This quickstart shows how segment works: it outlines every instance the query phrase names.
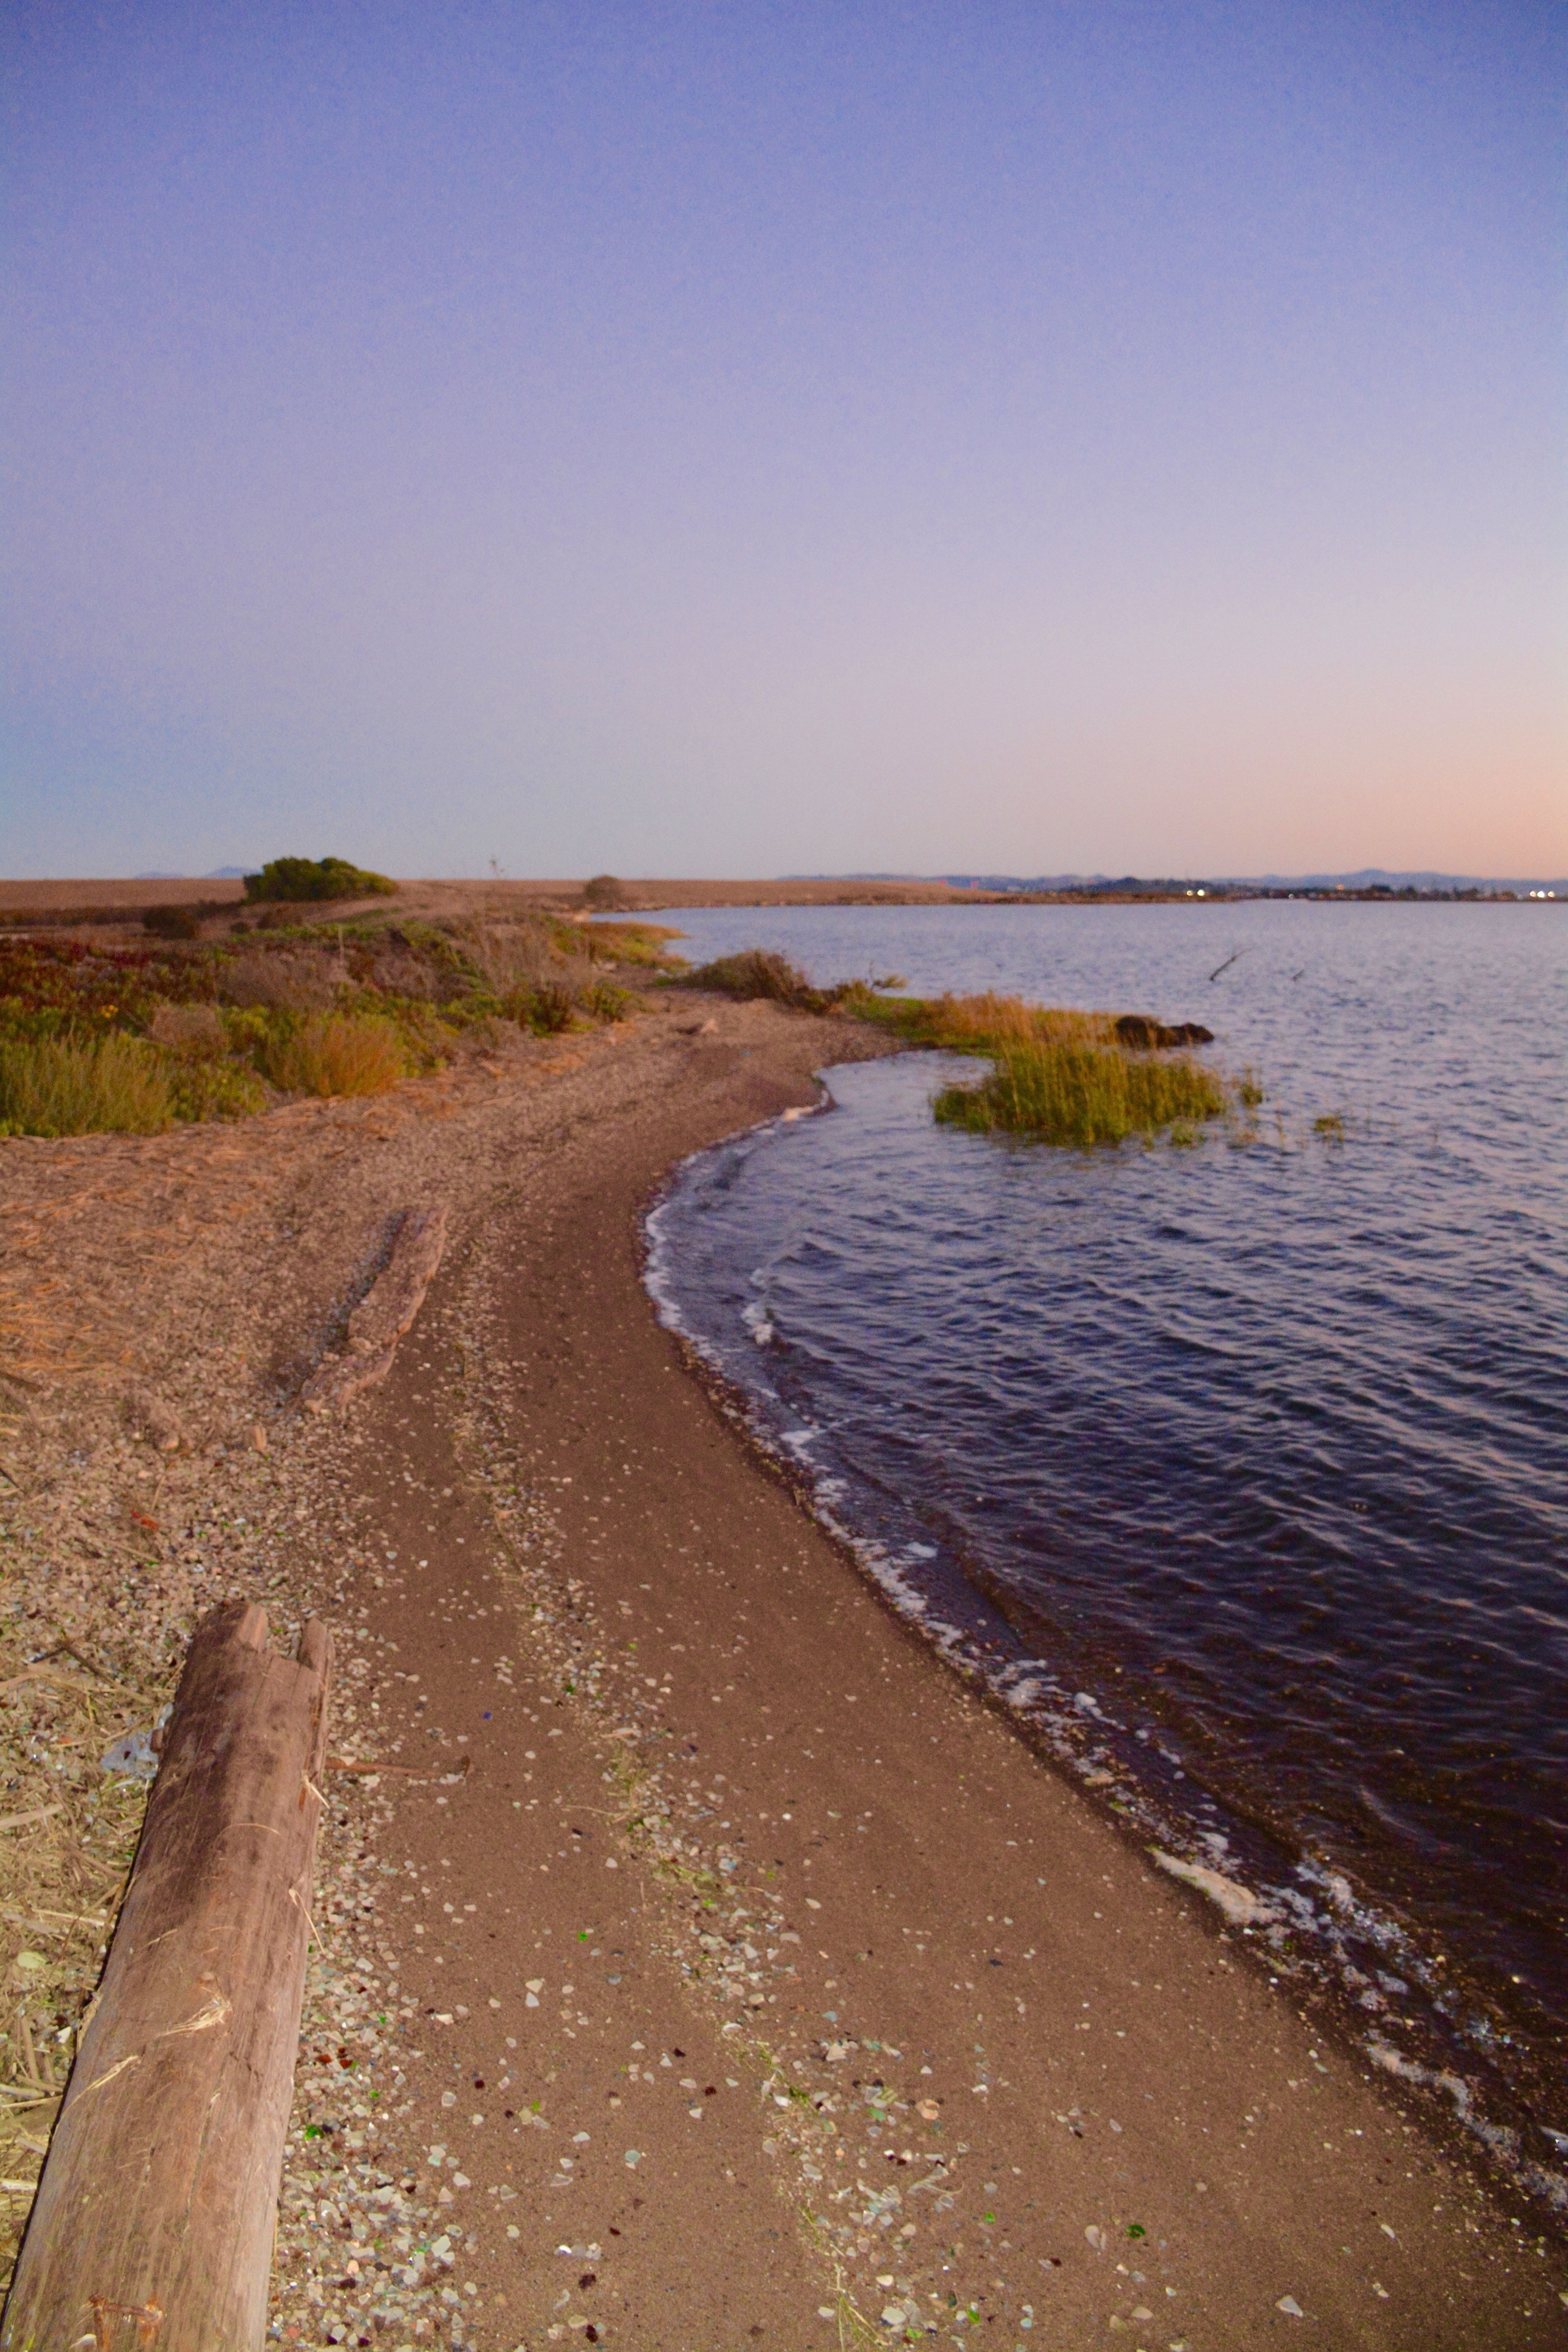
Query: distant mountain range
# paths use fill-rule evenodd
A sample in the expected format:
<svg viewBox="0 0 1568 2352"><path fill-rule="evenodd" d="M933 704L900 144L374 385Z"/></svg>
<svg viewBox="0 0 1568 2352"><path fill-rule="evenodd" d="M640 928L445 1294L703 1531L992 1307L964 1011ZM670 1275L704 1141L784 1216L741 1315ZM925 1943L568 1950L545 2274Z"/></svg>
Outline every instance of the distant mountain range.
<svg viewBox="0 0 1568 2352"><path fill-rule="evenodd" d="M1351 892L1373 889L1478 890L1483 893L1548 891L1558 897L1568 896L1568 877L1487 877L1427 871L1368 869L1352 872L1249 876L1190 876L1174 879L1075 874L1032 877L972 874L949 874L939 877L952 887L1029 892L1104 888L1124 882L1132 887L1230 889L1317 890L1342 888Z"/></svg>

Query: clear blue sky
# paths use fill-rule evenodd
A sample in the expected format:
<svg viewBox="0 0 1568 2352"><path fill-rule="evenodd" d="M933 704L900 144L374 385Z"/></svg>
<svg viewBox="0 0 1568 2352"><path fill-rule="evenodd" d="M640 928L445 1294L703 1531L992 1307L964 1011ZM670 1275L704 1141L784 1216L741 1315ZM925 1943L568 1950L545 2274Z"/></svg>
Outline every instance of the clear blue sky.
<svg viewBox="0 0 1568 2352"><path fill-rule="evenodd" d="M1399 866L1521 874L1568 870L1561 127L1568 16L1555 5L1197 0L1197 5L511 5L21 4L5 16L5 589L0 874L107 874L333 850L399 873L739 874L851 868L1225 872Z"/></svg>

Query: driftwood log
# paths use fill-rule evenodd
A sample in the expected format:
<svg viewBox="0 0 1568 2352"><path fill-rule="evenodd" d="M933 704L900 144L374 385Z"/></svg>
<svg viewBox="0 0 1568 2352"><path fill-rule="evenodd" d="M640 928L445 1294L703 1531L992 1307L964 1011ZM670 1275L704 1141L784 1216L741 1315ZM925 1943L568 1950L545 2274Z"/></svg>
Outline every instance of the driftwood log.
<svg viewBox="0 0 1568 2352"><path fill-rule="evenodd" d="M192 1641L104 1975L84 2029L0 2328L3 2352L258 2352L263 2343L277 2206L299 2036L332 1648L324 1625L306 1625L296 1662L267 1651L265 1611L239 1602L207 1616Z"/></svg>
<svg viewBox="0 0 1568 2352"><path fill-rule="evenodd" d="M306 1410L320 1414L347 1405L355 1395L384 1380L391 1369L398 1341L412 1326L443 1253L447 1213L444 1203L425 1211L406 1210L400 1219L387 1266L348 1319L346 1351L323 1361L303 1386L300 1399Z"/></svg>

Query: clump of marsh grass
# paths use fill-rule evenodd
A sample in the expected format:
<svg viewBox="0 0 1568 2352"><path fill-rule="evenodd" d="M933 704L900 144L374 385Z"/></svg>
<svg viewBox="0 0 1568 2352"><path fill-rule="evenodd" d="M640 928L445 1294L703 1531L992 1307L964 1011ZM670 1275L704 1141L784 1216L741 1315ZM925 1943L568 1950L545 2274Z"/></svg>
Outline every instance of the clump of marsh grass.
<svg viewBox="0 0 1568 2352"><path fill-rule="evenodd" d="M1229 1107L1228 1090L1218 1076L1184 1055L1157 1058L1114 1046L1063 1039L1025 1039L994 1050L994 1068L977 1086L949 1086L936 1096L932 1108L938 1121L976 1132L1011 1132L1061 1145L1082 1147L1120 1143L1129 1137L1169 1130L1173 1139L1193 1142L1204 1122L1223 1115Z"/></svg>
<svg viewBox="0 0 1568 2352"><path fill-rule="evenodd" d="M1064 1146L1113 1145L1133 1135L1166 1134L1173 1143L1194 1144L1208 1122L1232 1108L1232 1089L1221 1076L1201 1066L1183 1047L1209 1041L1209 1033L1192 1024L1173 1027L1147 1016L1042 1005L993 992L926 1000L889 997L858 985L842 993L843 1008L893 1031L910 1045L986 1056L994 1067L978 1084L944 1087L932 1103L938 1120L973 1132L1007 1132ZM1241 1095L1248 1104L1261 1097L1249 1076Z"/></svg>
<svg viewBox="0 0 1568 2352"><path fill-rule="evenodd" d="M845 984L828 991L817 990L797 968L778 953L754 948L716 960L683 974L679 984L731 996L742 1001L771 1001L792 1009L819 1013L834 1008L852 992Z"/></svg>
<svg viewBox="0 0 1568 2352"><path fill-rule="evenodd" d="M56 1137L110 1131L151 1134L166 1128L175 1113L163 1055L153 1047L124 1034L112 1034L83 1044L51 1036L0 1042L0 1133Z"/></svg>
<svg viewBox="0 0 1568 2352"><path fill-rule="evenodd" d="M684 936L677 928L646 921L601 921L584 929L581 935L585 949L597 961L648 968L668 974L671 967L666 943Z"/></svg>
<svg viewBox="0 0 1568 2352"><path fill-rule="evenodd" d="M279 1089L324 1097L363 1096L389 1090L406 1075L407 1066L403 1044L394 1022L375 1014L311 1013L291 1025L281 1037L266 1039L258 1053L266 1076Z"/></svg>

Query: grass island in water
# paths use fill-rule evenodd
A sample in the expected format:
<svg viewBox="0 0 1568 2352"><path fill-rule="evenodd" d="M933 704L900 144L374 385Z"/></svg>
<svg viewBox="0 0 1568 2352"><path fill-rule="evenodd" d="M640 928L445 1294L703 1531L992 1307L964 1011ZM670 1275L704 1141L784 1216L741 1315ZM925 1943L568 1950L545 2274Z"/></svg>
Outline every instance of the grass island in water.
<svg viewBox="0 0 1568 2352"><path fill-rule="evenodd" d="M1194 1141L1205 1125L1238 1108L1250 1112L1261 1097L1252 1080L1232 1081L1194 1059L1190 1048L1212 1042L1211 1033L1194 1024L1168 1025L1145 1016L1047 1007L993 993L925 1000L889 995L898 980L847 982L818 991L781 957L752 950L700 968L688 976L688 983L747 997L765 996L804 1011L843 1011L891 1030L911 1046L985 1057L993 1067L975 1083L942 1087L931 1106L939 1122L980 1133L1001 1132L1061 1146L1084 1148L1165 1134L1177 1142Z"/></svg>

